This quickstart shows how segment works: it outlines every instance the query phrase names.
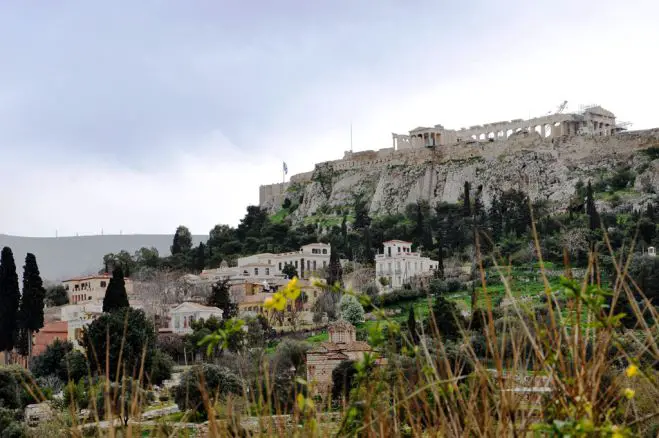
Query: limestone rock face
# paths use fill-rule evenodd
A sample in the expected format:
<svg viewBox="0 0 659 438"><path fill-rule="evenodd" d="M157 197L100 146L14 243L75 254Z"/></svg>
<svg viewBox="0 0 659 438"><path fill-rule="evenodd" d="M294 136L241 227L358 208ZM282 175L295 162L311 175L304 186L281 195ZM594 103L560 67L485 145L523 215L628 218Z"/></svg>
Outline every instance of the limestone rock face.
<svg viewBox="0 0 659 438"><path fill-rule="evenodd" d="M533 200L545 200L551 210L564 209L574 194L576 181L596 180L604 175L609 175L625 165L637 174L633 189L637 192L624 200L627 204L636 206L654 197L653 193L659 193L659 160L645 150L650 148L659 150L659 129L633 132L606 137L584 136L544 139L536 135L519 135L507 142L479 142L427 149L400 151L369 152L362 156L318 164L308 180L297 184L295 196L302 194L302 201L291 217L296 222L309 216L333 214L340 208L351 205L354 194L362 194L369 204L371 215L403 212L408 204L424 199L433 205L439 202L456 202L463 191L464 182L468 180L474 189L482 185L483 201L487 206L495 193L515 188L526 191ZM263 205L273 212L279 210L280 205Z"/></svg>

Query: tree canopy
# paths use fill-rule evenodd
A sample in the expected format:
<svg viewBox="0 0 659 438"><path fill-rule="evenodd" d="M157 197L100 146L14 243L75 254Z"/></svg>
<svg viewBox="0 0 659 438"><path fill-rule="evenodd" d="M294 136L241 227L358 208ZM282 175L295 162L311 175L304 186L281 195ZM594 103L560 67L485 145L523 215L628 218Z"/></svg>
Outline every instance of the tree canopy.
<svg viewBox="0 0 659 438"><path fill-rule="evenodd" d="M21 294L20 293L18 279L14 257L12 250L8 247L4 247L0 255L0 351L11 351L14 347L16 340L18 329L18 314Z"/></svg>

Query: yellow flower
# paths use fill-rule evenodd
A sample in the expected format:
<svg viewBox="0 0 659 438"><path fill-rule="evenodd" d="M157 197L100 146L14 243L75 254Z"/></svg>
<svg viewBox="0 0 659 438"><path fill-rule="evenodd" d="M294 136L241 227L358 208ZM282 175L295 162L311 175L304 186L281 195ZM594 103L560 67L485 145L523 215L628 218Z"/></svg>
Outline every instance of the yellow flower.
<svg viewBox="0 0 659 438"><path fill-rule="evenodd" d="M286 305L286 300L281 293L275 293L270 297L266 298L264 302L264 307L267 309L282 311Z"/></svg>
<svg viewBox="0 0 659 438"><path fill-rule="evenodd" d="M636 365L632 364L633 365L629 365L626 370L626 376L630 378L634 377L638 372L638 368Z"/></svg>
<svg viewBox="0 0 659 438"><path fill-rule="evenodd" d="M298 285L298 281L297 277L293 277L295 278L291 279L284 289L283 293L286 299L293 301L297 299L301 293L301 289Z"/></svg>
<svg viewBox="0 0 659 438"><path fill-rule="evenodd" d="M630 400L635 396L635 392L633 389L629 388L625 388L623 392L623 394L626 398Z"/></svg>

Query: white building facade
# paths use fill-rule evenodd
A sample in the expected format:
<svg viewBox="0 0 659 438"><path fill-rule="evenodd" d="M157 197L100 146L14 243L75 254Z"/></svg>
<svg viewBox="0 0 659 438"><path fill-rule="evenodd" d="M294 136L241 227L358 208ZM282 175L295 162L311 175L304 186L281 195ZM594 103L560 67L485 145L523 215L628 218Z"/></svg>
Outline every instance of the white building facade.
<svg viewBox="0 0 659 438"><path fill-rule="evenodd" d="M375 259L376 263L376 277L382 284L382 278L386 279L387 286L390 288L399 288L408 283L410 279L416 276L431 274L438 266L438 262L426 257L422 257L420 253L412 251L412 243L400 240L391 240L384 243L384 253L376 255Z"/></svg>
<svg viewBox="0 0 659 438"><path fill-rule="evenodd" d="M216 307L206 306L197 303L189 302L183 302L171 310L170 311L170 319L169 326L172 332L173 333L181 335L192 333L191 322L202 320L207 320L211 317L214 317L218 319L222 319L222 310Z"/></svg>
<svg viewBox="0 0 659 438"><path fill-rule="evenodd" d="M265 253L239 258L237 264L241 275L259 278L264 278L283 275L284 267L288 264L292 265L296 270L300 278L308 278L312 276L320 270L329 266L331 247L329 244L321 243L312 243L301 247L300 251L274 254L272 253Z"/></svg>

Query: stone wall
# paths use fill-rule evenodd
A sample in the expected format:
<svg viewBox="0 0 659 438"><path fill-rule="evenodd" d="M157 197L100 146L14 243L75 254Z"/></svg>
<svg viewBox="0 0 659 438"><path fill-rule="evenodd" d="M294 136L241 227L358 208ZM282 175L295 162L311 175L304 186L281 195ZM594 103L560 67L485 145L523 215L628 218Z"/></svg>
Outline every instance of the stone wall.
<svg viewBox="0 0 659 438"><path fill-rule="evenodd" d="M537 132L521 132L511 135L507 141L483 140L434 147L399 150L387 149L344 154L346 158L317 164L314 171L294 176L290 179L303 187L303 203L295 214L300 218L313 214L322 203L329 202L332 207L345 204L356 190L364 192L371 198L371 213L402 211L407 204L423 198L433 203L439 201L456 202L465 179L495 189L519 188L529 192L532 198L543 197L550 201L563 201L572 194L575 179L601 164L611 165L638 150L659 145L659 129L632 131L609 136L577 135L554 137L541 137ZM261 206L273 212L279 209L289 184L261 185ZM639 180L659 183L659 179L648 174ZM322 184L313 176L322 174ZM487 193L484 201L489 200Z"/></svg>

